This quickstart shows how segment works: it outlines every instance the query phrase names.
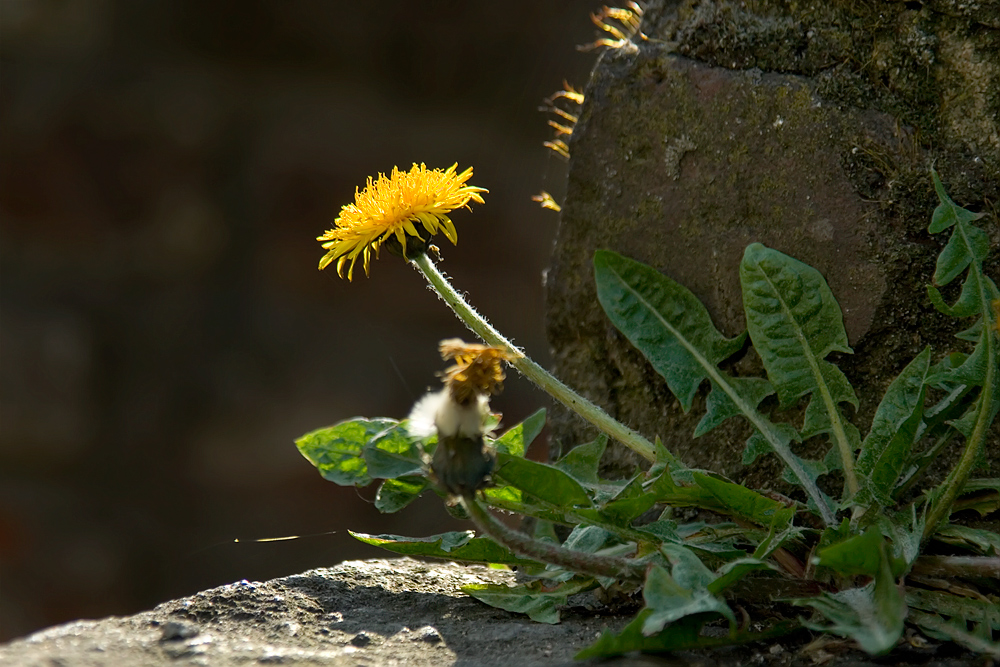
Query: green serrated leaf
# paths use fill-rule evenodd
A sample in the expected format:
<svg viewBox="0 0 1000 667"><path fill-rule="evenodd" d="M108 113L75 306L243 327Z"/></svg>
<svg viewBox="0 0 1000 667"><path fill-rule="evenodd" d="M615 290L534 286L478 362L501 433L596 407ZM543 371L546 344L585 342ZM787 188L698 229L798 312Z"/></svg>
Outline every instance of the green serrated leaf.
<svg viewBox="0 0 1000 667"><path fill-rule="evenodd" d="M464 562L487 563L510 565L540 565L537 562L517 556L504 547L488 538L477 538L472 531L460 531L446 533L424 538L413 538L389 534L373 535L348 531L356 540L403 555L431 557Z"/></svg>
<svg viewBox="0 0 1000 667"><path fill-rule="evenodd" d="M665 380L685 412L690 410L692 400L701 382L710 377L708 371L743 347L746 334L728 340L715 328L705 307L688 289L647 266L610 251L598 250L594 258L595 276L599 301L613 323L645 356Z"/></svg>
<svg viewBox="0 0 1000 667"><path fill-rule="evenodd" d="M662 474L651 482L646 488L647 492L654 497L656 501L675 507L699 507L715 511L723 510L724 506L719 501L710 491L693 484L678 484L674 479L669 470L665 470Z"/></svg>
<svg viewBox="0 0 1000 667"><path fill-rule="evenodd" d="M865 532L819 550L816 560L817 565L830 568L842 575L850 576L859 575L875 576L879 571L883 549L884 539L879 529L874 527L869 527Z"/></svg>
<svg viewBox="0 0 1000 667"><path fill-rule="evenodd" d="M898 512L889 512L880 514L877 519L876 524L892 542L892 552L891 557L896 565L894 573L901 575L906 573L919 555L925 526L925 513L917 513L915 505L911 504L908 510L904 509Z"/></svg>
<svg viewBox="0 0 1000 667"><path fill-rule="evenodd" d="M560 620L559 606L565 605L569 596L588 590L598 584L591 578L575 578L568 581L560 583L553 587L545 582L538 581L516 586L492 585L471 585L462 587L462 591L488 605L511 612L527 614L533 621L550 624L557 624Z"/></svg>
<svg viewBox="0 0 1000 667"><path fill-rule="evenodd" d="M424 491L428 488L429 482L425 476L404 476L391 479L386 479L381 485L375 499L375 506L381 513L393 513L402 509L415 500Z"/></svg>
<svg viewBox="0 0 1000 667"><path fill-rule="evenodd" d="M398 421L386 418L378 418L370 419L358 417L331 426L315 430L296 440L296 445L302 455L314 465L325 479L343 486L365 486L371 483L372 479L368 472L366 461L363 457L363 449L372 438L396 426Z"/></svg>
<svg viewBox="0 0 1000 667"><path fill-rule="evenodd" d="M740 267L740 275L750 336L778 393L782 406L788 406L799 398L816 390L824 381L820 374L824 358L833 351L851 353L843 321L841 310L823 277L813 267L755 242L746 248ZM850 390L855 405L857 399Z"/></svg>
<svg viewBox="0 0 1000 667"><path fill-rule="evenodd" d="M696 438L710 431L728 419L737 416L743 416L742 405L734 402L726 392L713 390L709 395L706 404L706 413L696 427L694 434ZM747 378L730 377L728 381L733 390L742 398L745 404L755 408L768 396L775 392L769 381L762 378L746 377Z"/></svg>
<svg viewBox="0 0 1000 667"><path fill-rule="evenodd" d="M781 518L781 530L791 521L794 514L794 509L785 507L782 503L762 495L753 490L731 482L725 481L699 473L694 473L694 478L697 484L711 493L733 514L766 528L771 526L777 516Z"/></svg>
<svg viewBox="0 0 1000 667"><path fill-rule="evenodd" d="M660 633L666 625L684 617L709 612L720 614L735 624L735 615L725 602L717 598L703 587L691 589L682 585L657 564L649 568L643 590L643 596L647 609L653 611L645 619L642 629L643 635L650 636Z"/></svg>
<svg viewBox="0 0 1000 667"><path fill-rule="evenodd" d="M936 171L932 168L931 173L934 187L939 199L940 203L933 213L931 222L928 228L929 233L938 233L945 230L959 222L969 223L983 217L984 213L973 213L957 205L947 193Z"/></svg>
<svg viewBox="0 0 1000 667"><path fill-rule="evenodd" d="M829 432L840 453L848 486L852 492L856 489L853 467L853 452L857 442L851 435L839 405L844 402L859 406L856 394L841 371L824 358L832 352L851 353L840 307L823 277L817 270L776 250L754 243L746 248L740 267L740 276L749 334L783 406L789 406L803 396L811 394L804 437Z"/></svg>
<svg viewBox="0 0 1000 667"><path fill-rule="evenodd" d="M582 483L587 484L595 484L599 482L598 472L600 461L605 451L608 441L608 437L601 433L594 441L572 448L567 454L557 461L554 465Z"/></svg>
<svg viewBox="0 0 1000 667"><path fill-rule="evenodd" d="M902 636L907 607L893 576L887 554L878 534L880 558L874 581L865 587L845 590L832 594L825 593L818 597L794 600L793 603L814 608L830 621L832 625L825 625L808 622L802 622L809 628L852 638L869 654L880 655L889 652Z"/></svg>
<svg viewBox="0 0 1000 667"><path fill-rule="evenodd" d="M705 624L720 617L714 613L698 614L684 617L653 636L646 636L642 631L647 619L654 611L645 608L618 634L607 629L594 644L576 654L575 659L606 658L638 651L647 652L665 652L733 645L776 638L791 632L800 626L793 621L781 622L762 632L755 633L737 630L723 636L702 634Z"/></svg>
<svg viewBox="0 0 1000 667"><path fill-rule="evenodd" d="M595 553L611 545L617 544L618 540L608 531L596 526L591 525L577 524L563 543L564 548L587 553Z"/></svg>
<svg viewBox="0 0 1000 667"><path fill-rule="evenodd" d="M745 336L727 340L716 330L703 305L687 289L651 268L610 251L599 250L595 254L594 263L599 301L609 318L665 379L685 411L689 410L692 398L703 380L710 379L713 392L722 391L765 439L770 447L787 465L798 482L814 500L814 504L826 523L833 523L835 510L789 447L790 440L783 431L756 410L756 404L739 393L737 387L716 365L742 347ZM724 401L717 399L715 405L724 406Z"/></svg>
<svg viewBox="0 0 1000 667"><path fill-rule="evenodd" d="M424 466L419 443L408 434L405 423L399 423L374 436L364 447L362 453L368 468L368 476L377 479L391 479L404 476L423 475Z"/></svg>
<svg viewBox="0 0 1000 667"><path fill-rule="evenodd" d="M892 496L896 483L911 452L923 415L923 408L931 351L929 345L908 364L889 386L875 414L870 431L863 442L856 469L863 485L862 492L857 499L858 504L866 504L872 498L884 507L893 504Z"/></svg>
<svg viewBox="0 0 1000 667"><path fill-rule="evenodd" d="M516 457L523 457L529 445L539 434L544 427L546 418L546 411L543 407L520 423L510 429L494 442L494 446L497 452Z"/></svg>
<svg viewBox="0 0 1000 667"><path fill-rule="evenodd" d="M992 630L1000 630L1000 606L987 599L979 599L938 591L927 590L907 587L905 599L908 606L912 608L932 612L946 616L962 618L965 622L984 623Z"/></svg>
<svg viewBox="0 0 1000 667"><path fill-rule="evenodd" d="M499 453L494 477L501 482L514 487L531 496L551 505L568 508L577 506L590 507L592 503L589 496L581 484L565 472L554 466L505 454Z"/></svg>
<svg viewBox="0 0 1000 667"><path fill-rule="evenodd" d="M981 229L973 225L960 225L958 229L953 233L945 247L937 259L936 268L933 280L936 285L947 285L959 275L974 261L981 261L988 255L989 247L989 239L987 234Z"/></svg>
<svg viewBox="0 0 1000 667"><path fill-rule="evenodd" d="M958 618L951 621L946 621L938 615L912 610L910 614L910 620L917 625L920 629L933 638L948 641L952 641L975 652L996 658L1000 658L1000 643L976 633L968 631L967 624L963 619Z"/></svg>

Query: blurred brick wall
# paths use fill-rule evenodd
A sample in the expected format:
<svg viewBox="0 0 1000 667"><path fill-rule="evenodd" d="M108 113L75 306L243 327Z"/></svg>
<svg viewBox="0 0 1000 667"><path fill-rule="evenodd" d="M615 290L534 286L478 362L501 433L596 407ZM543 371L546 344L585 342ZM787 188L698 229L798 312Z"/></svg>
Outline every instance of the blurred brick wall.
<svg viewBox="0 0 1000 667"><path fill-rule="evenodd" d="M445 269L500 328L546 362L541 281L557 219L529 199L542 188L560 194L565 166L540 146L550 133L536 107L566 79L582 86L593 60L572 47L594 39L589 2L383 0L379 3L241 0L0 0L0 640L71 618L130 613L170 598L241 578L262 579L378 553L353 541L344 529L422 535L455 528L435 498L383 518L370 506L371 490L358 493L322 481L291 443L299 434L357 414L403 416L440 366L435 349L440 338L467 334L412 270L388 254L373 265L372 277L349 284L315 268L322 251L315 241L367 176L419 160L436 167L475 166L474 184L491 189L486 205L455 214L461 245L444 247ZM512 424L542 403L540 394L513 377L496 405ZM234 539L332 531L335 535L268 544L231 544Z"/></svg>

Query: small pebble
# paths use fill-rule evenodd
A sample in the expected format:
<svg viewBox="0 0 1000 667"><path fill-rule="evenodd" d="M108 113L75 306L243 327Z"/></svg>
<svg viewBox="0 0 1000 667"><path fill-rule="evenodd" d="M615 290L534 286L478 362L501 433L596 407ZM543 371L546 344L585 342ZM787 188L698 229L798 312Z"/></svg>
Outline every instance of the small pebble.
<svg viewBox="0 0 1000 667"><path fill-rule="evenodd" d="M351 639L350 642L353 646L358 647L364 647L370 644L372 640L368 634L364 632L360 632Z"/></svg>
<svg viewBox="0 0 1000 667"><path fill-rule="evenodd" d="M443 641L443 639L438 631L433 626L424 626L416 630L412 640L435 644Z"/></svg>
<svg viewBox="0 0 1000 667"><path fill-rule="evenodd" d="M198 628L193 625L177 621L169 621L163 625L161 633L161 641L174 641L191 638L197 636L199 632Z"/></svg>

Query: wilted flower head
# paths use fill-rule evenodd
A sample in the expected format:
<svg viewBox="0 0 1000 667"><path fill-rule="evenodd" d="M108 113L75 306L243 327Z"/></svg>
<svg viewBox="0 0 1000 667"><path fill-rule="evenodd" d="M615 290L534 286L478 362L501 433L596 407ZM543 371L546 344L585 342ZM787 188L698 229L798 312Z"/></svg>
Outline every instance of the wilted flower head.
<svg viewBox="0 0 1000 667"><path fill-rule="evenodd" d="M490 415L489 396L501 392L504 375L501 363L512 358L503 348L465 343L458 338L441 341L439 349L443 359L456 362L442 373L442 380L445 386L441 391L428 394L415 405L408 419L410 433L418 438L437 433L437 443L431 463L432 478L450 494L459 495L474 492L490 484L490 476L495 463L495 454L484 438L490 434L487 424Z"/></svg>
<svg viewBox="0 0 1000 667"><path fill-rule="evenodd" d="M457 232L448 214L455 209L468 206L469 201L484 202L480 194L488 191L465 183L472 175L472 168L456 174L457 163L446 170L429 169L423 164L414 164L409 172L403 172L394 167L390 177L380 173L376 181L369 176L365 190L356 190L354 203L345 205L334 222L335 227L317 238L328 252L320 261L319 268L324 268L336 259L338 275L343 276L344 267L348 266L347 278L351 281L355 262L361 255L366 275L369 271L370 260L373 250L377 258L382 243L394 238L406 257L407 236L417 240L422 251L426 239L421 235L418 225L427 233L428 238L440 231L453 243L457 243Z"/></svg>
<svg viewBox="0 0 1000 667"><path fill-rule="evenodd" d="M439 350L443 359L455 361L454 365L446 369L443 374L443 381L455 401L462 405L468 404L478 396L489 396L499 393L503 387L502 383L505 377L501 362L511 360L510 355L502 348L484 345L464 343L460 338L441 340Z"/></svg>

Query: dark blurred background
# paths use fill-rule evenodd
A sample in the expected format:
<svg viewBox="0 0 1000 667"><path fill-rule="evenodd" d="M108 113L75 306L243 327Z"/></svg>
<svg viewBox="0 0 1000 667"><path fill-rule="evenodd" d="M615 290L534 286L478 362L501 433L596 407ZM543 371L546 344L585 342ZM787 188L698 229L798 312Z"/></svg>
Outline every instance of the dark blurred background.
<svg viewBox="0 0 1000 667"><path fill-rule="evenodd" d="M450 520L436 497L427 498L397 515L381 516L371 505L374 488L358 492L325 482L297 452L292 440L309 430L360 414L402 417L435 378L438 339L468 334L411 269L387 253L352 284L315 268L322 252L316 240L368 176L416 162L476 169L471 183L491 189L484 205L455 214L460 246L441 241L446 271L499 328L545 363L541 282L557 219L529 199L542 189L561 195L566 165L541 145L552 134L537 106L567 79L581 87L594 60L573 47L596 38L588 17L597 0L535 1L382 0L376 3L311 0L0 0L0 640L73 618L132 613L158 602L243 578L260 580L383 553L354 542L344 529L423 535L467 526ZM514 376L494 405L511 425L544 404L544 396ZM233 544L233 540L333 531L337 533L287 542Z"/></svg>

